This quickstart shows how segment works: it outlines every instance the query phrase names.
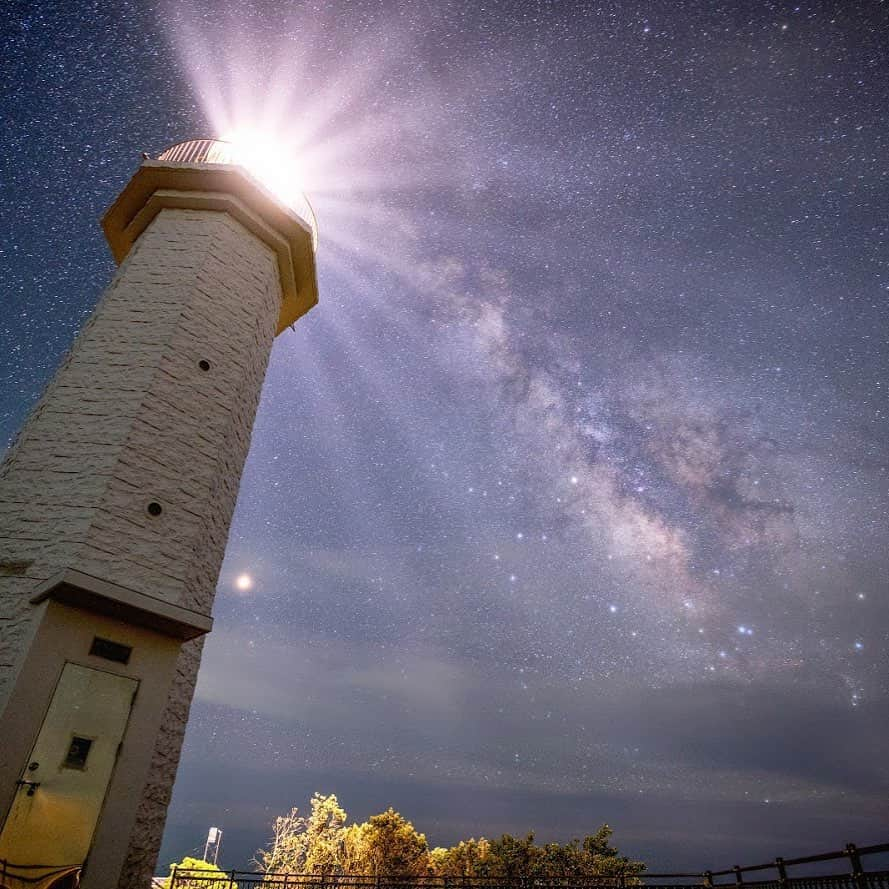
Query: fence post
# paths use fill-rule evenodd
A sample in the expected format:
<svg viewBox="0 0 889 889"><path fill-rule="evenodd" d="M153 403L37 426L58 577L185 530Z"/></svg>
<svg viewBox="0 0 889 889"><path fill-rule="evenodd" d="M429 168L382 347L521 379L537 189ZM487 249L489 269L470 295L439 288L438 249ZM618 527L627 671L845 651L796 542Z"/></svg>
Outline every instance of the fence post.
<svg viewBox="0 0 889 889"><path fill-rule="evenodd" d="M776 857L775 864L778 874L778 879L780 887L784 888L787 884L787 875L783 857Z"/></svg>
<svg viewBox="0 0 889 889"><path fill-rule="evenodd" d="M234 889L235 883L235 876L236 872L233 868L230 873L229 889Z"/></svg>
<svg viewBox="0 0 889 889"><path fill-rule="evenodd" d="M867 878L862 865L860 855L854 843L848 843L845 848L845 853L849 858L853 876L856 884L861 889L867 889Z"/></svg>
<svg viewBox="0 0 889 889"><path fill-rule="evenodd" d="M713 877L712 872L708 870L704 872L703 876L704 880L704 886L708 889L712 889L713 885Z"/></svg>
<svg viewBox="0 0 889 889"><path fill-rule="evenodd" d="M177 864L171 865L170 889L176 889L177 881ZM4 877L5 875L5 866L4 868Z"/></svg>
<svg viewBox="0 0 889 889"><path fill-rule="evenodd" d="M732 867L735 877L735 881L736 885L741 885L743 882L742 870L740 866L736 865Z"/></svg>

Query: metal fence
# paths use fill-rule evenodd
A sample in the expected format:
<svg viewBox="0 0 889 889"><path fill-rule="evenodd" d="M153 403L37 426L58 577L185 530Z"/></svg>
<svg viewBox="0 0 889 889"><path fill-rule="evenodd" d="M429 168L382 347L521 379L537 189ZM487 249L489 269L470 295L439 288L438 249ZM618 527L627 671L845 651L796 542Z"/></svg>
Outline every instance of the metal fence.
<svg viewBox="0 0 889 889"><path fill-rule="evenodd" d="M222 874L218 871L176 869L171 876L168 889L622 889L633 886L643 889L716 889L742 886L746 889L889 889L889 869L865 869L862 859L869 856L889 855L889 843L864 847L849 844L840 851L792 859L777 858L771 862L743 867L737 866L725 870L682 873L645 873L625 876L537 878L505 878L441 876L330 875L228 871ZM843 871L815 875L792 874L790 870L818 865L838 871L840 860L843 864Z"/></svg>
<svg viewBox="0 0 889 889"><path fill-rule="evenodd" d="M169 889L261 889L619 889L635 884L644 889L636 878L624 877L570 877L547 879L448 876L444 877L424 875L414 876L384 875L329 875L325 876L310 874L227 871L222 873L218 871L177 869L172 877Z"/></svg>

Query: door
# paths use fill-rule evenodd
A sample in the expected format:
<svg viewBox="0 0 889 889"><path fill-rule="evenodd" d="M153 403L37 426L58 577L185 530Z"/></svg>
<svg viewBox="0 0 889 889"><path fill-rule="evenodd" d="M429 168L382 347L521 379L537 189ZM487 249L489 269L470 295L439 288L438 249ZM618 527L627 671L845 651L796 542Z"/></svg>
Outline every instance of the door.
<svg viewBox="0 0 889 889"><path fill-rule="evenodd" d="M0 860L6 859L12 869L16 865L81 865L86 858L127 723L138 682L133 679L67 662L64 667L29 759L23 771L16 795L0 835Z"/></svg>

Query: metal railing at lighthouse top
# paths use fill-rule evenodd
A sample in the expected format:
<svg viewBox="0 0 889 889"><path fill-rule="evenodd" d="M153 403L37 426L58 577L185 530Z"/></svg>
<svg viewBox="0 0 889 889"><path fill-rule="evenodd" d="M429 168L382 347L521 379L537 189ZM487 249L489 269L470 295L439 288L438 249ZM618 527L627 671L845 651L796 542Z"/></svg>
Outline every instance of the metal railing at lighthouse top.
<svg viewBox="0 0 889 889"><path fill-rule="evenodd" d="M224 140L200 139L182 142L170 147L157 156L157 160L179 163L209 163L236 164L234 148L231 143Z"/></svg>

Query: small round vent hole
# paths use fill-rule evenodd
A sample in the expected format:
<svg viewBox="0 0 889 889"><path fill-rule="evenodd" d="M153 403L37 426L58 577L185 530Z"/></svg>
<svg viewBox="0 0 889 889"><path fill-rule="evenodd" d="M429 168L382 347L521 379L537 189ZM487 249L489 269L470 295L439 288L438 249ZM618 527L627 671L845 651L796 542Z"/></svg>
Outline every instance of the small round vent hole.
<svg viewBox="0 0 889 889"><path fill-rule="evenodd" d="M147 507L147 511L151 516L155 517L160 516L163 510L161 505L157 502L154 501L149 503Z"/></svg>
<svg viewBox="0 0 889 889"><path fill-rule="evenodd" d="M199 368L203 371L209 371L210 367L210 362L205 359L201 359L198 363Z"/></svg>

